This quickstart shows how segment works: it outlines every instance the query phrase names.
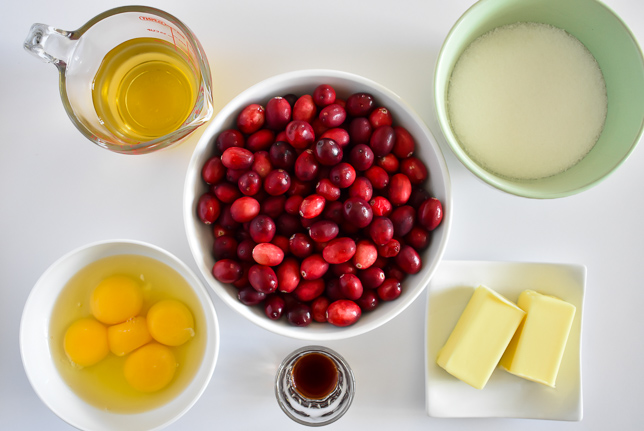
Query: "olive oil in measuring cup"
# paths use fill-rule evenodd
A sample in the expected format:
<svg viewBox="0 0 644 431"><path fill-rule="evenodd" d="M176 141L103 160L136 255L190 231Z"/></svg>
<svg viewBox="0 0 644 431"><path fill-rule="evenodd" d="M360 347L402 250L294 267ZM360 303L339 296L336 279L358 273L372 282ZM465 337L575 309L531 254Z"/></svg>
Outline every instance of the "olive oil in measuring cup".
<svg viewBox="0 0 644 431"><path fill-rule="evenodd" d="M171 43L156 38L134 38L114 47L104 58L93 81L92 92L93 103L100 120L109 131L120 138L144 141L155 139L177 130L189 116L195 104L199 89L198 74L177 48Z"/></svg>

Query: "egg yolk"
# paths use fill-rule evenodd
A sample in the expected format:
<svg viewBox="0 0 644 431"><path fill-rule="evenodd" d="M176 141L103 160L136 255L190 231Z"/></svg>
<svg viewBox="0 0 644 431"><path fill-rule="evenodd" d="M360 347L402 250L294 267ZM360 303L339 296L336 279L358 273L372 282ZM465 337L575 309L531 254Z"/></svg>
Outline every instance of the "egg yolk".
<svg viewBox="0 0 644 431"><path fill-rule="evenodd" d="M77 320L67 330L64 337L64 350L70 360L79 366L86 367L93 365L105 358L109 352L107 334L107 330L105 326L99 322L91 318L85 318Z"/></svg>
<svg viewBox="0 0 644 431"><path fill-rule="evenodd" d="M124 365L124 374L127 382L135 389L142 392L154 392L163 388L169 384L174 375L178 365L172 350L168 347L154 342L145 345L137 350L131 353L127 358Z"/></svg>
<svg viewBox="0 0 644 431"><path fill-rule="evenodd" d="M147 323L145 317L138 316L119 324L111 326L107 329L107 335L110 349L115 355L120 356L127 354L151 341L152 338L147 328Z"/></svg>
<svg viewBox="0 0 644 431"><path fill-rule="evenodd" d="M194 320L191 312L184 304L176 300L163 300L153 305L148 312L147 317L148 330L153 338L160 343L170 346L179 346L192 338L195 334L194 327Z"/></svg>
<svg viewBox="0 0 644 431"><path fill-rule="evenodd" d="M143 304L143 293L141 288L135 280L129 277L121 275L116 275L105 278L99 284L92 293L90 304L93 315L101 322L111 325L121 323L137 315L141 309Z"/></svg>

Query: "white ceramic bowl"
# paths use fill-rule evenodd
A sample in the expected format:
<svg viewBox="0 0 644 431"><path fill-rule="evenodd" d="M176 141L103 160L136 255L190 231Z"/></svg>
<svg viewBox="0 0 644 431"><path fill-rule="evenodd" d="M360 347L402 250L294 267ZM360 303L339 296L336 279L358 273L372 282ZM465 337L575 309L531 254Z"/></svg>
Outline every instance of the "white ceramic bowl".
<svg viewBox="0 0 644 431"><path fill-rule="evenodd" d="M25 304L20 327L20 346L23 364L29 381L39 397L52 411L67 423L82 430L102 431L113 430L149 430L162 428L177 420L195 404L209 383L217 360L219 344L219 327L214 307L208 293L196 275L180 260L166 251L150 244L126 240L116 240L93 243L74 250L63 256L46 270L34 286ZM118 414L96 408L83 400L67 385L58 372L51 353L49 328L53 308L59 294L71 277L88 264L106 256L132 254L153 258L169 266L181 275L191 287L202 305L207 334L204 354L200 367L187 387L173 400L162 406L150 411L132 414Z"/></svg>
<svg viewBox="0 0 644 431"><path fill-rule="evenodd" d="M242 315L263 328L282 335L304 340L317 341L342 339L365 333L389 321L409 306L419 295L428 283L444 253L450 229L452 204L450 179L444 158L433 135L420 118L400 97L377 83L354 74L329 70L305 70L287 73L270 78L255 85L240 94L224 107L208 126L197 145L188 167L184 191L184 219L189 245L200 271L216 294L227 304ZM215 139L222 130L235 127L237 114L248 104L257 103L265 105L270 98L291 93L296 95L311 94L319 84L328 84L334 87L339 97L343 99L356 92L366 92L373 95L377 105L387 107L392 113L395 124L405 127L416 140L416 155L424 161L431 175L424 187L442 202L444 213L443 223L433 232L431 246L422 253L423 267L419 273L408 277L403 284L403 292L399 298L390 302L382 302L376 310L363 314L356 324L342 328L314 322L306 327L291 326L284 317L277 321L270 320L264 314L263 308L258 306L249 307L238 301L236 287L218 282L211 273L215 261L212 255L213 237L212 228L202 223L196 215L196 201L208 188L201 178L201 170L205 161L214 154Z"/></svg>

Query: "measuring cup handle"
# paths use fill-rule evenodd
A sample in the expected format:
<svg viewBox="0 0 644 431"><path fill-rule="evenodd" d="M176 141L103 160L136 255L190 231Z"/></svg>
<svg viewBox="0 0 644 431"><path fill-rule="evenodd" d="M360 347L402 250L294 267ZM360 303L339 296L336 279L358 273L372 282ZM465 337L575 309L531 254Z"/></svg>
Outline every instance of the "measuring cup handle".
<svg viewBox="0 0 644 431"><path fill-rule="evenodd" d="M36 23L31 26L29 33L24 43L24 48L31 53L45 62L54 64L59 67L65 67L73 49L77 42L72 39L73 32L62 30L43 24Z"/></svg>

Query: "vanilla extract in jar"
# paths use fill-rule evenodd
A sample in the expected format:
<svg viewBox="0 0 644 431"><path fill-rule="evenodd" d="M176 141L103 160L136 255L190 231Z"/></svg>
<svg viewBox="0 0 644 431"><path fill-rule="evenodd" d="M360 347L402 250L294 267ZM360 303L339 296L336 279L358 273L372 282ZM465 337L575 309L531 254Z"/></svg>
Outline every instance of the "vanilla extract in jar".
<svg viewBox="0 0 644 431"><path fill-rule="evenodd" d="M346 361L336 352L323 346L307 346L294 351L284 359L277 372L275 391L278 404L291 419L303 425L316 426L326 425L336 421L347 411L352 402L355 391L355 380L352 372Z"/></svg>
<svg viewBox="0 0 644 431"><path fill-rule="evenodd" d="M322 353L312 352L304 355L297 359L292 370L291 376L293 387L299 394L306 398L316 400L327 398L336 389L338 382L338 370L333 360L328 356Z"/></svg>

